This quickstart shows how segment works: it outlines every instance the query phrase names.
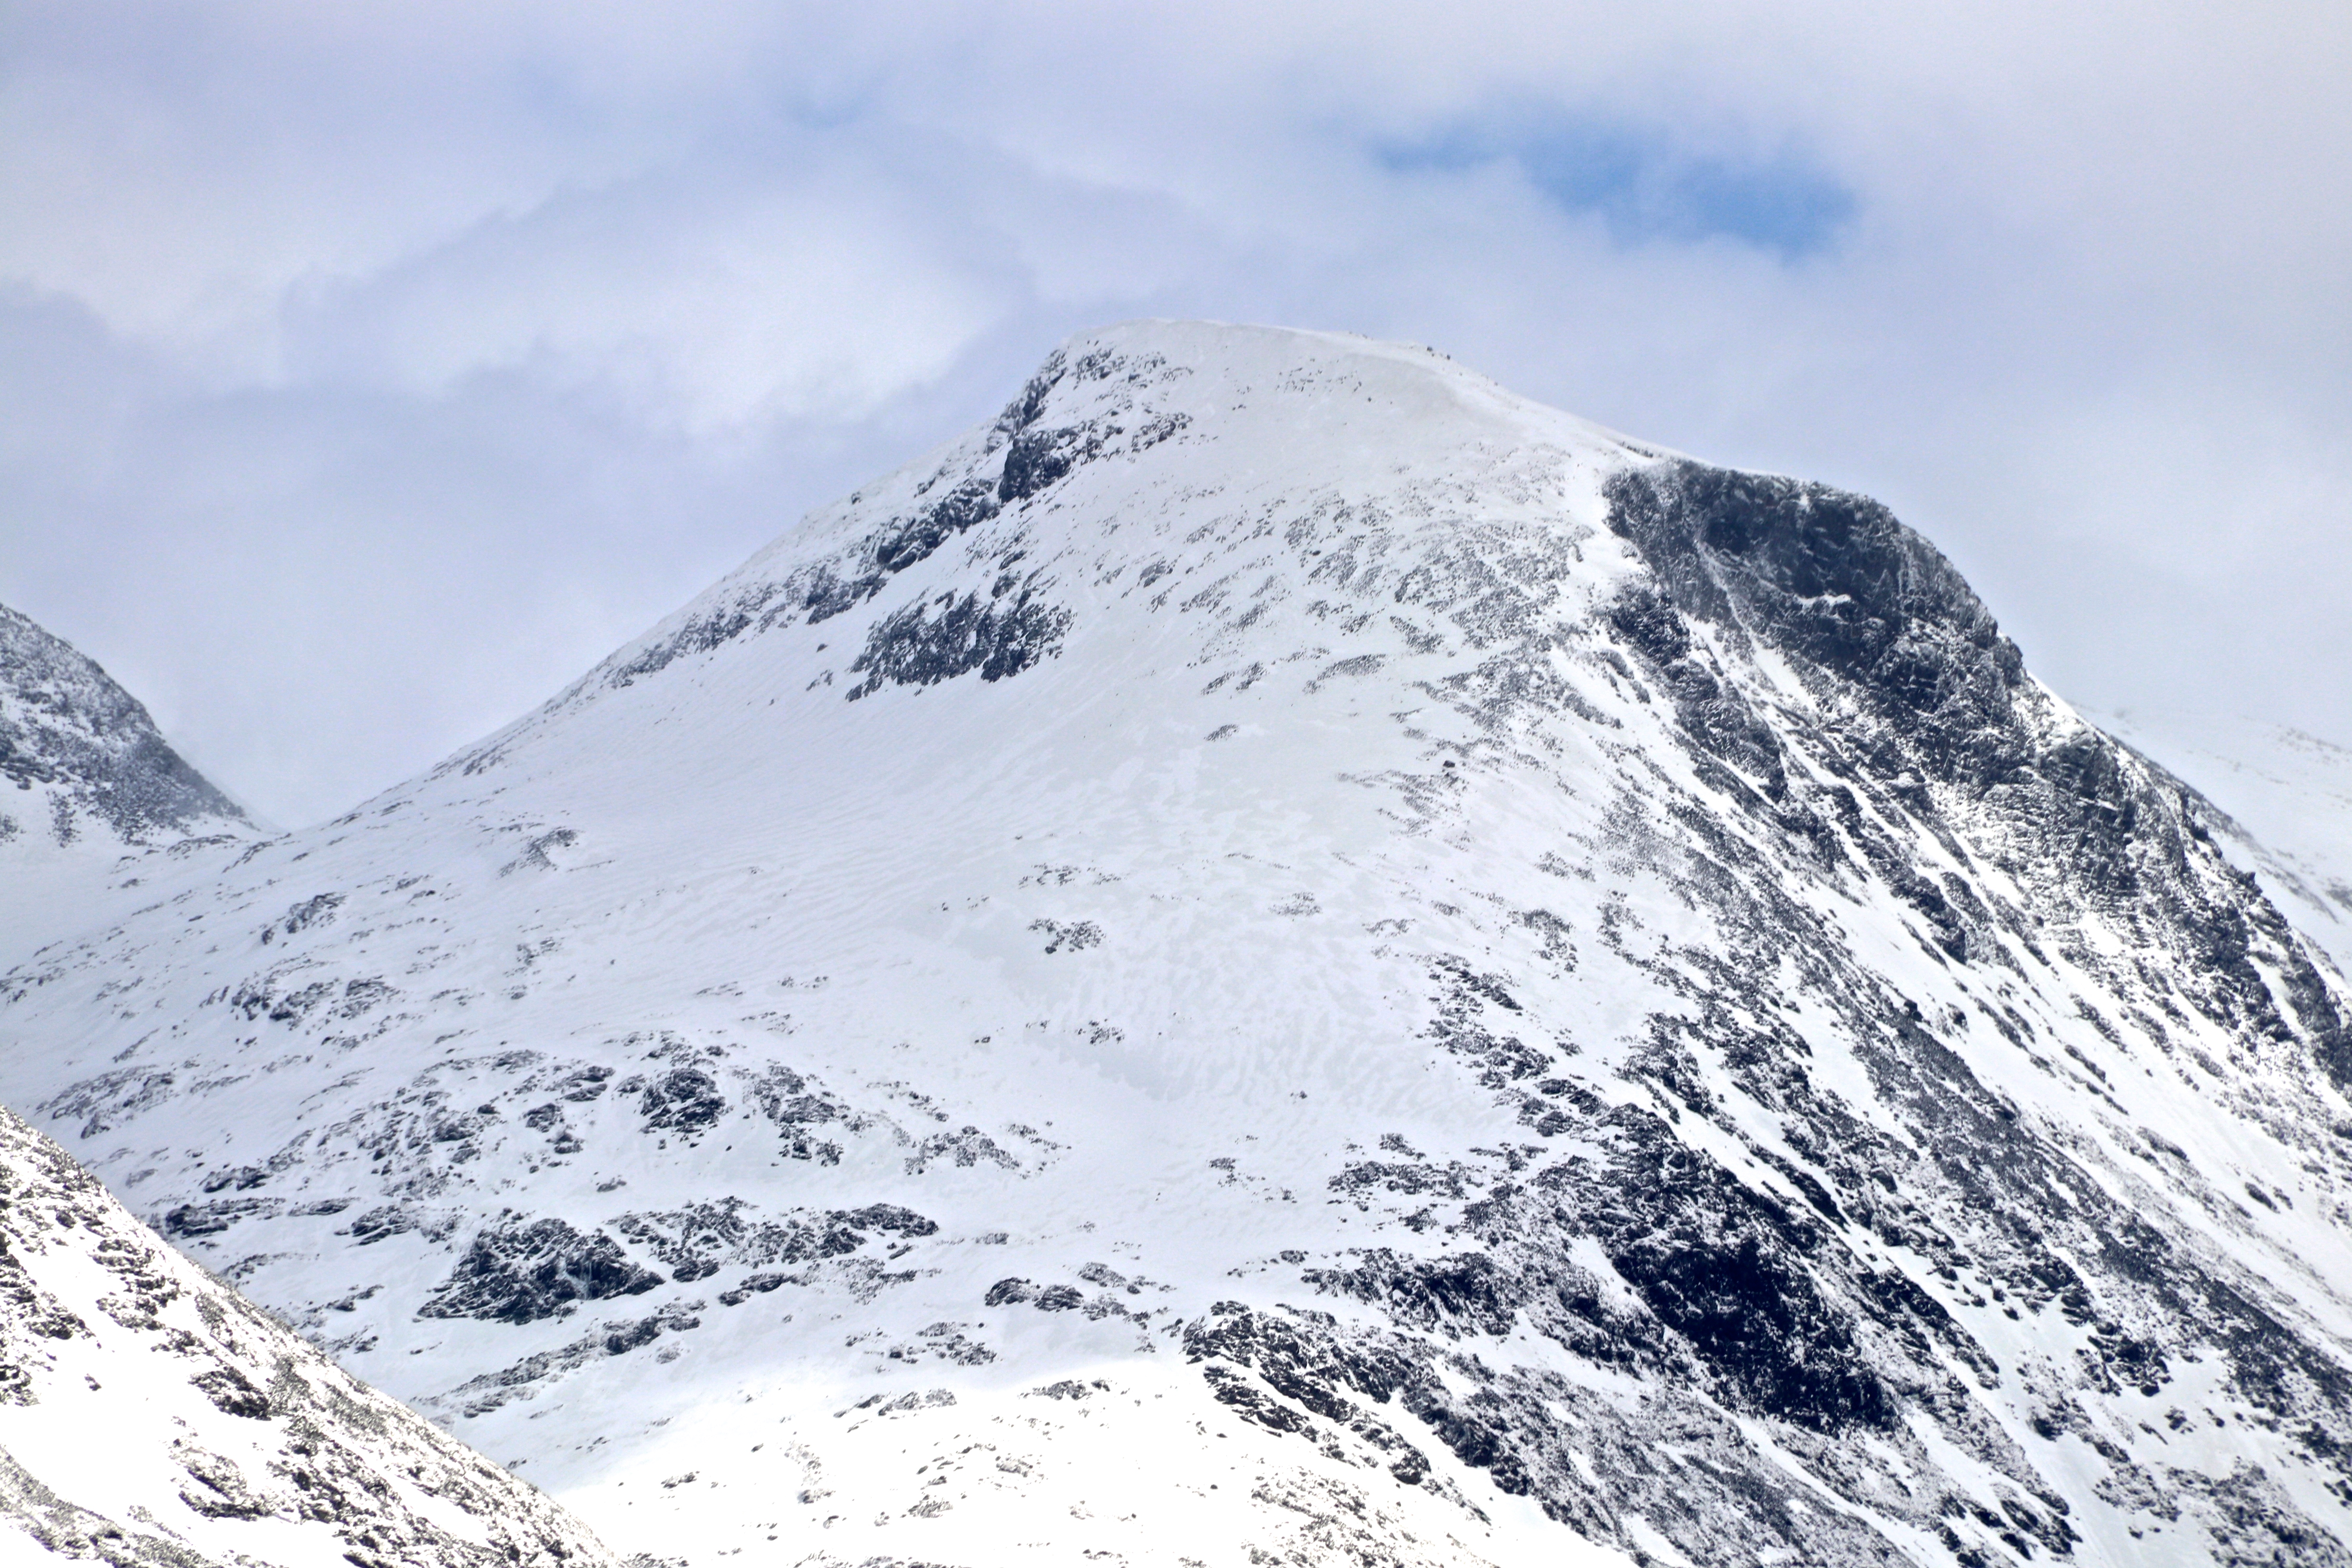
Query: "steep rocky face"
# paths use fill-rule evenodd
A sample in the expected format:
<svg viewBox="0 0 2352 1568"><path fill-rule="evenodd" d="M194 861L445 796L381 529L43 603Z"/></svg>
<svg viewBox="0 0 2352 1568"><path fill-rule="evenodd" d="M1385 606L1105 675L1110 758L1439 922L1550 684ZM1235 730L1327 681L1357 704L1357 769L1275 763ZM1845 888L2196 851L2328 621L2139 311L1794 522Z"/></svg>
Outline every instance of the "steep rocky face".
<svg viewBox="0 0 2352 1568"><path fill-rule="evenodd" d="M510 730L319 831L256 848L220 880L6 976L0 1091L47 1119L155 1222L377 1381L541 1479L625 1545L983 1564L1083 1552L1171 1564L1263 1552L1286 1562L1828 1563L2344 1562L2352 1474L2346 996L2336 974L2216 844L2211 808L2045 691L1948 562L1873 502L1814 486L1695 465L1528 404L1427 353L1326 336L1156 322L1074 342L992 423L824 511Z"/></svg>
<svg viewBox="0 0 2352 1568"><path fill-rule="evenodd" d="M592 1568L617 1561L561 1508L337 1367L277 1321L165 1247L52 1142L0 1109L0 1554L22 1562L37 1545L56 1558L158 1568L343 1563L424 1568Z"/></svg>
<svg viewBox="0 0 2352 1568"><path fill-rule="evenodd" d="M1939 887L1889 862L1875 868L1917 912L1948 957L1964 962L1995 928L2029 945L2033 924L2054 925L2066 957L2126 992L2149 973L2208 1021L2306 1043L2340 1091L2352 1069L2352 1033L2305 945L2211 847L2208 805L2096 731L2056 722L2056 706L1949 564L1875 503L1787 480L1682 466L1625 475L1611 487L1611 527L1635 543L1676 613L1664 616L1637 591L1616 617L1674 691L1684 736L1702 752L1743 769L1801 835L1812 825L1802 789L1792 807L1782 752L1790 743L1809 752L1815 778L1852 775L1909 791L1904 809L1930 832L1949 838L1956 820L2026 899L1979 893L1962 849ZM1695 621L1736 651L1748 638L1789 662L1811 699L1811 712L1780 710L1766 724L1687 657ZM2086 914L2130 933L2126 954L2107 954L2076 922ZM1845 799L1833 784L1816 795L1841 811Z"/></svg>

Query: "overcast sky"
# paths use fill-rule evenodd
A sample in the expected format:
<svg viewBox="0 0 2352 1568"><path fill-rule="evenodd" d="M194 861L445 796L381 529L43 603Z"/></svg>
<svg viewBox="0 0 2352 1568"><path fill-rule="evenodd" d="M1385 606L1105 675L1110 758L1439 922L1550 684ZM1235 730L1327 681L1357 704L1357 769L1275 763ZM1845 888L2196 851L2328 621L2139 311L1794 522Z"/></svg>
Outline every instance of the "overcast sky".
<svg viewBox="0 0 2352 1568"><path fill-rule="evenodd" d="M824 501L993 411L1060 337L1129 315L1183 315L1335 328L1430 343L1541 400L1711 459L1822 479L1879 496L1957 560L2049 683L2086 705L2243 711L2352 741L2352 6L2318 5L1447 4L1418 5L846 4L12 3L0 9L0 597L74 642L130 686L200 768L283 826L331 816L528 709Z"/></svg>

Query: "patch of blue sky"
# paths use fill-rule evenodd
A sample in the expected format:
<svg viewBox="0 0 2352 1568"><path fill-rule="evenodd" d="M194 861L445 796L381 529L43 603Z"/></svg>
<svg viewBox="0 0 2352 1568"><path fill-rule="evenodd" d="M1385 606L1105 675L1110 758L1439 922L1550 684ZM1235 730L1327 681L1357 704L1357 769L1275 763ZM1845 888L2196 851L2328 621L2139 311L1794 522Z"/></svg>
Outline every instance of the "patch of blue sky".
<svg viewBox="0 0 2352 1568"><path fill-rule="evenodd" d="M1397 171L1455 172L1508 163L1540 195L1566 212L1601 216L1618 243L1696 242L1725 237L1794 260L1830 249L1858 206L1853 192L1818 166L1787 152L1763 157L1741 158L1688 153L1664 133L1608 122L1557 117L1507 125L1459 126L1418 142L1386 144L1378 151L1382 164Z"/></svg>

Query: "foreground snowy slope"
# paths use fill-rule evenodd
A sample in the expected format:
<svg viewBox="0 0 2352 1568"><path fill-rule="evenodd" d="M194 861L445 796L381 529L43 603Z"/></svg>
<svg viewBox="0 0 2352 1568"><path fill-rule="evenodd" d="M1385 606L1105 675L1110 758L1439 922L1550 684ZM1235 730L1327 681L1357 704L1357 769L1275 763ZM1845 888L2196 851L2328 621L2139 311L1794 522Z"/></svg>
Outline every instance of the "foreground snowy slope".
<svg viewBox="0 0 2352 1568"><path fill-rule="evenodd" d="M1933 548L1859 497L1684 462L1522 401L1425 352L1313 334L1145 322L1073 342L996 421L819 514L532 717L331 826L252 849L226 877L5 977L0 1096L44 1119L131 1203L360 1372L570 1501L622 1548L836 1561L1559 1563L1639 1553L1666 1563L2344 1561L2351 1479L2345 998L2299 936L2212 845L2200 803L2052 698Z"/></svg>
<svg viewBox="0 0 2352 1568"><path fill-rule="evenodd" d="M66 1558L169 1568L404 1566L413 1568L593 1568L614 1560L562 1509L340 1370L278 1324L163 1245L52 1142L0 1109L0 1560L15 1563Z"/></svg>
<svg viewBox="0 0 2352 1568"><path fill-rule="evenodd" d="M142 901L134 889L179 877L189 865L212 869L257 835L242 810L194 771L164 742L144 708L86 657L7 606L0 605L0 963L15 963L49 940L70 936Z"/></svg>

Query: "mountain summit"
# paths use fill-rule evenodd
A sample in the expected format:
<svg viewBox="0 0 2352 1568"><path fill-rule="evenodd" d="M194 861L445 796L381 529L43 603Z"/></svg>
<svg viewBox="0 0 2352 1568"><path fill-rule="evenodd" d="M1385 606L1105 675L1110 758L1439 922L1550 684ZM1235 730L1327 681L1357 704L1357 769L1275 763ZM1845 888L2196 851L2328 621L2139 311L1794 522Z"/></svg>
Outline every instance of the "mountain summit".
<svg viewBox="0 0 2352 1568"><path fill-rule="evenodd" d="M2344 1194L2352 1177L2345 984L2217 847L2209 806L2052 696L1946 560L1874 502L1815 485L1705 467L1526 402L1430 352L1323 334L1154 321L1086 335L1055 354L997 419L820 512L535 713L418 780L0 980L0 1095L50 1125L125 1199L358 1372L515 1464L625 1550L804 1561L1499 1563L2352 1563L2352 1393Z"/></svg>

